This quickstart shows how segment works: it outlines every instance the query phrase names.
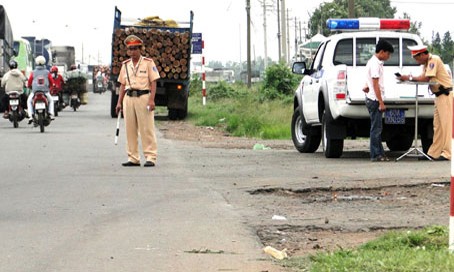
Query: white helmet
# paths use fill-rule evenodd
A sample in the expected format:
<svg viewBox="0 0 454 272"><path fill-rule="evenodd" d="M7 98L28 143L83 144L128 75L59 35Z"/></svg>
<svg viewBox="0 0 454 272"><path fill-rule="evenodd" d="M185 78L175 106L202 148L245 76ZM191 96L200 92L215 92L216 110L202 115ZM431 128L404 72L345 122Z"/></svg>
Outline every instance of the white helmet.
<svg viewBox="0 0 454 272"><path fill-rule="evenodd" d="M38 56L38 58L37 56L35 60L36 64L37 65L45 65L46 60L45 59L43 56Z"/></svg>

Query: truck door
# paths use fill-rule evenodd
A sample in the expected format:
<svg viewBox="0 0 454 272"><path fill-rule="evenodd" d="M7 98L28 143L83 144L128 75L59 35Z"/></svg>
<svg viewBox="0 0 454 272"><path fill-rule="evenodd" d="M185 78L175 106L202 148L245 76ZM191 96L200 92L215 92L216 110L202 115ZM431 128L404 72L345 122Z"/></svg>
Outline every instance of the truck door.
<svg viewBox="0 0 454 272"><path fill-rule="evenodd" d="M311 74L304 77L303 82L303 113L307 123L311 124L316 123L320 123L318 111L318 98L321 87L324 70L322 62L326 46L328 42L325 42L320 45L313 62L311 66Z"/></svg>

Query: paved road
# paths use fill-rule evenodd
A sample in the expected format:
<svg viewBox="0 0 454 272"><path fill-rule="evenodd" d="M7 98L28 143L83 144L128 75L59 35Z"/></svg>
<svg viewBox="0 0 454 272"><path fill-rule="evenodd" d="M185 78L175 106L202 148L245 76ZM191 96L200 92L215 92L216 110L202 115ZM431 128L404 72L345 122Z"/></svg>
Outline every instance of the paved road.
<svg viewBox="0 0 454 272"><path fill-rule="evenodd" d="M243 214L227 201L221 187L211 185L214 176L206 174L209 157L201 159L197 147L190 147L158 137L160 154L156 168L122 168L120 164L126 159L124 148L124 129L121 130L119 144L115 147L114 140L116 120L108 115L110 102L108 94L89 94L89 105L83 105L77 113L66 108L43 134L23 121L16 130L7 120L0 120L0 137L2 141L0 164L0 271L31 272L64 271L110 271L280 271L261 251L261 245L252 230L244 223Z"/></svg>

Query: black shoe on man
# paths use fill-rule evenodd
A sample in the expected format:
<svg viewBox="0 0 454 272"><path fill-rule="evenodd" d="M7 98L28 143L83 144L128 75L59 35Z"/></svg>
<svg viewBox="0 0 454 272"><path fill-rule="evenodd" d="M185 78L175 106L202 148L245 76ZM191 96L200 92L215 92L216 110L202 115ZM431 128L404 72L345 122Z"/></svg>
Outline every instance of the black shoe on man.
<svg viewBox="0 0 454 272"><path fill-rule="evenodd" d="M155 166L155 163L151 161L146 161L144 165L144 167L151 167Z"/></svg>
<svg viewBox="0 0 454 272"><path fill-rule="evenodd" d="M134 163L130 161L127 162L123 163L122 162L122 166L126 167L135 166L140 166L140 163Z"/></svg>

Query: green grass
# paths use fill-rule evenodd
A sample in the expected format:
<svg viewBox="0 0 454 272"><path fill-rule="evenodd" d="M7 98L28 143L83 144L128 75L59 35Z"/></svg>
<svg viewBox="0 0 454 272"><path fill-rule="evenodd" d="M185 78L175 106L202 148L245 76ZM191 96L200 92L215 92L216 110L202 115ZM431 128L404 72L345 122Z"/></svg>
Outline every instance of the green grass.
<svg viewBox="0 0 454 272"><path fill-rule="evenodd" d="M327 272L329 271L346 272L443 272L454 271L454 254L449 252L448 247L448 232L446 227L432 226L421 230L401 231L392 231L377 239L367 243L353 250L341 250L329 253L322 253L305 257L295 257L281 262L282 266L291 267L295 271Z"/></svg>
<svg viewBox="0 0 454 272"><path fill-rule="evenodd" d="M247 91L239 91L238 98L223 98L212 101L208 95L206 105L203 105L201 96L197 95L191 96L189 100L189 109L188 120L198 126L212 126L226 131L235 136L244 136L253 138L268 139L291 139L291 134L290 127L292 112L293 111L291 102L287 98L286 101L276 100L259 102L257 90L252 89Z"/></svg>

